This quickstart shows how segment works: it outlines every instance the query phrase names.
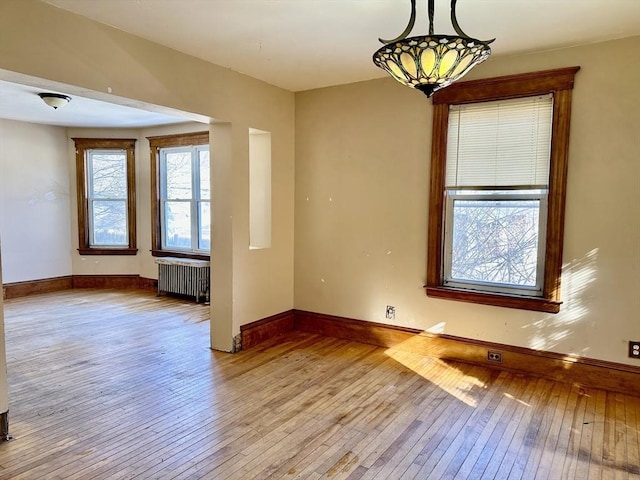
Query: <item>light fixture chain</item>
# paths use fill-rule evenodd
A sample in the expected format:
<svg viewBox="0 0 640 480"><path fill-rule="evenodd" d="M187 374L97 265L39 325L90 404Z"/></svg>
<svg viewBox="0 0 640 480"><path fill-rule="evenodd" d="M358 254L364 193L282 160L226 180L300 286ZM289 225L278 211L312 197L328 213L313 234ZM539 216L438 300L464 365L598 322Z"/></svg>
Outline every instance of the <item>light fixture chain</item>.
<svg viewBox="0 0 640 480"><path fill-rule="evenodd" d="M458 35L459 35L464 38L470 38L467 34L463 32L458 23L456 16L456 6L457 0L451 0L451 22L454 29Z"/></svg>
<svg viewBox="0 0 640 480"><path fill-rule="evenodd" d="M411 0L411 13L408 25L402 33L397 37L393 39L387 40L380 38L379 37L379 41L384 44L387 44L399 41L407 37L407 36L411 31L415 23L416 13L416 0Z"/></svg>
<svg viewBox="0 0 640 480"><path fill-rule="evenodd" d="M457 34L461 37L467 39L473 39L467 35L461 28L458 23L456 16L456 6L457 0L451 0L451 22L454 29ZM479 41L484 44L489 44L496 40L495 38L490 40L484 41ZM434 34L430 30L430 35ZM429 0L430 3L434 0Z"/></svg>
<svg viewBox="0 0 640 480"><path fill-rule="evenodd" d="M429 35L434 35L434 0L428 0L428 7L429 29ZM455 0L453 0L453 3L455 3Z"/></svg>

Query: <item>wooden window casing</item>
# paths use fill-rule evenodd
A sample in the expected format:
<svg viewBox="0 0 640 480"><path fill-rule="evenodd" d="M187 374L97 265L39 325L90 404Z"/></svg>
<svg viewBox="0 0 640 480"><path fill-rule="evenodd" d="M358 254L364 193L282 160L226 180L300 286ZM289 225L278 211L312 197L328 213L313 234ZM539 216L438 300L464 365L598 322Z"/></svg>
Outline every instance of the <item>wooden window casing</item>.
<svg viewBox="0 0 640 480"><path fill-rule="evenodd" d="M183 258L189 258L206 260L210 260L210 255L166 250L162 249L162 233L160 203L161 194L160 163L160 148L200 145L209 145L209 131L160 136L146 137L150 145L151 187L152 243L152 256L160 257L169 256Z"/></svg>
<svg viewBox="0 0 640 480"><path fill-rule="evenodd" d="M497 306L556 313L560 310L560 296L569 139L572 93L575 75L579 67L566 68L457 83L437 92L433 97L433 121L428 224L426 295L433 297ZM533 297L468 290L443 286L443 264L445 181L449 111L450 105L519 98L553 93L553 111L546 242L546 251L542 297Z"/></svg>
<svg viewBox="0 0 640 480"><path fill-rule="evenodd" d="M77 193L79 246L78 250L81 255L136 255L138 251L136 247L135 168L135 145L136 139L117 139L73 138L76 150L76 171ZM124 247L92 247L90 243L90 227L88 201L88 182L86 164L86 152L93 149L104 149L125 150L127 161L127 211L128 245Z"/></svg>

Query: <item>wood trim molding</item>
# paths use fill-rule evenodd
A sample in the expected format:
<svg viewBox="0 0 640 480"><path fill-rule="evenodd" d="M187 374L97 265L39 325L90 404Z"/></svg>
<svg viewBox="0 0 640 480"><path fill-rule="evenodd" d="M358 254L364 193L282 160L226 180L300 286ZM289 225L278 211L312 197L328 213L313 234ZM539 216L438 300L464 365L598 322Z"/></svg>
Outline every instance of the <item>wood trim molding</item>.
<svg viewBox="0 0 640 480"><path fill-rule="evenodd" d="M566 190L572 91L575 75L580 66L457 83L434 94L431 162L427 243L427 267L425 293L430 297L511 308L558 313L562 302L560 293L564 229L564 215ZM449 105L529 96L553 93L553 115L545 253L543 277L542 297L529 297L465 290L444 285L443 265L445 181Z"/></svg>
<svg viewBox="0 0 640 480"><path fill-rule="evenodd" d="M209 144L209 131L199 131L201 132L186 133L146 137L149 142L152 149L157 148L185 146Z"/></svg>
<svg viewBox="0 0 640 480"><path fill-rule="evenodd" d="M73 275L73 288L116 288L131 289L144 288L140 285L147 285L149 279L145 279L145 283L141 282L141 276L134 274L129 275Z"/></svg>
<svg viewBox="0 0 640 480"><path fill-rule="evenodd" d="M433 334L418 330L310 312L295 310L294 330L297 330L366 343L446 360L450 360L528 374L585 387L598 388L636 396L640 396L640 367L588 358L569 356L550 352L447 335ZM487 350L502 352L502 363L494 363L487 360Z"/></svg>
<svg viewBox="0 0 640 480"><path fill-rule="evenodd" d="M433 105L442 104L456 104L497 100L497 99L512 98L544 94L554 91L569 90L573 88L575 75L580 68L579 66L503 76L455 83L435 93L432 98Z"/></svg>
<svg viewBox="0 0 640 480"><path fill-rule="evenodd" d="M370 344L388 348L397 347L409 339L420 334L421 330L366 321L299 310L295 310L295 318L294 329L307 332L333 337L348 339L362 343Z"/></svg>
<svg viewBox="0 0 640 480"><path fill-rule="evenodd" d="M193 253L176 252L167 250L151 250L152 257L168 257L187 258L194 259L210 261L210 255L197 254Z"/></svg>
<svg viewBox="0 0 640 480"><path fill-rule="evenodd" d="M354 341L441 359L455 361L515 372L526 373L584 387L599 388L640 397L640 367L588 358L571 356L521 347L441 334L433 334L416 329L299 310L290 310L240 326L243 349L253 348L260 343L295 330ZM3 285L3 297L8 299L75 288L137 288L154 290L157 286L156 280L133 275L79 275L7 284ZM500 352L502 356L502 364L488 362L487 355L488 350Z"/></svg>
<svg viewBox="0 0 640 480"><path fill-rule="evenodd" d="M3 295L3 299L10 299L23 297L31 295L46 293L65 290L72 288L73 276L62 276L53 278L7 283L2 285Z"/></svg>
<svg viewBox="0 0 640 480"><path fill-rule="evenodd" d="M546 253L547 261L545 265L543 297L560 302L564 230L565 210L568 167L569 141L572 98L572 90L563 90L555 93L553 108L553 133L551 143L548 205L546 243Z"/></svg>
<svg viewBox="0 0 640 480"><path fill-rule="evenodd" d="M136 255L138 251L137 247L132 249L126 248L79 248L78 251L80 255Z"/></svg>
<svg viewBox="0 0 640 480"><path fill-rule="evenodd" d="M9 441L14 439L10 434L9 429L9 411L7 411L0 413L0 441Z"/></svg>
<svg viewBox="0 0 640 480"><path fill-rule="evenodd" d="M157 280L136 275L75 275L73 276L67 276L3 284L2 288L4 299L13 299L38 294L48 293L76 288L121 288L151 290L153 291L157 290Z"/></svg>
<svg viewBox="0 0 640 480"><path fill-rule="evenodd" d="M519 373L524 373L583 387L604 389L640 397L640 367L583 357L571 356L550 352L442 334L432 334L421 330L299 310L292 310L241 326L243 349L251 348L259 343L294 330L338 338L390 348L448 361L455 361ZM487 355L489 350L502 353L502 363L488 362Z"/></svg>
<svg viewBox="0 0 640 480"><path fill-rule="evenodd" d="M136 203L135 156L135 139L101 138L72 138L75 144L76 162L76 176L78 223L78 250L81 255L137 255L136 245L137 241ZM127 213L128 245L116 248L92 248L90 244L88 193L88 181L86 167L86 152L90 149L121 149L126 151L127 199Z"/></svg>
<svg viewBox="0 0 640 480"><path fill-rule="evenodd" d="M426 286L426 294L430 297L486 305L537 311L549 313L558 313L562 302L539 297L530 297L512 296L504 294L490 293L485 293L478 291L465 290L446 287L432 287Z"/></svg>
<svg viewBox="0 0 640 480"><path fill-rule="evenodd" d="M433 107L433 127L431 159L429 204L427 242L427 286L440 286L442 275L442 250L441 245L443 234L444 220L444 194L446 170L446 155L449 109L449 104L440 104Z"/></svg>
<svg viewBox="0 0 640 480"><path fill-rule="evenodd" d="M149 278L143 277L139 277L138 280L138 284L137 288L144 290L146 290L157 291L158 285L158 280L156 279Z"/></svg>
<svg viewBox="0 0 640 480"><path fill-rule="evenodd" d="M240 326L242 349L248 349L262 342L289 332L293 330L294 326L294 311L290 310L266 318Z"/></svg>

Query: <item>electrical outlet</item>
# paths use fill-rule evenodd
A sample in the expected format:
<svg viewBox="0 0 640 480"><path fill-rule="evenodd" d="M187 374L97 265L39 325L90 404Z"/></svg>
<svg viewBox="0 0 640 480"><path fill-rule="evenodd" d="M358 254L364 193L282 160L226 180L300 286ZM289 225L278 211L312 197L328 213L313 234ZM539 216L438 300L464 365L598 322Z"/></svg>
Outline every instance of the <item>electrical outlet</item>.
<svg viewBox="0 0 640 480"><path fill-rule="evenodd" d="M631 359L632 358L640 359L640 341L629 341L629 350L628 355Z"/></svg>
<svg viewBox="0 0 640 480"><path fill-rule="evenodd" d="M502 363L502 353L500 352L492 351L488 351L487 356L487 360L491 362L500 363Z"/></svg>
<svg viewBox="0 0 640 480"><path fill-rule="evenodd" d="M386 319L391 319L391 320L395 319L395 307L393 306L387 305L386 307L386 311L385 315Z"/></svg>

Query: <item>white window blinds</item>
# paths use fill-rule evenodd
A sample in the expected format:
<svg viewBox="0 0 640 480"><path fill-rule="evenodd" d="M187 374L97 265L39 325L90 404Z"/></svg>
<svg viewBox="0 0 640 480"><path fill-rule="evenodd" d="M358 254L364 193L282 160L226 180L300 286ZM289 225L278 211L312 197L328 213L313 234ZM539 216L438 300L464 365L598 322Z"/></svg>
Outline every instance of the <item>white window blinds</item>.
<svg viewBox="0 0 640 480"><path fill-rule="evenodd" d="M535 187L540 188L548 185L550 151L552 124L552 95L461 105L452 105L449 114L446 173L446 188L495 187Z"/></svg>

